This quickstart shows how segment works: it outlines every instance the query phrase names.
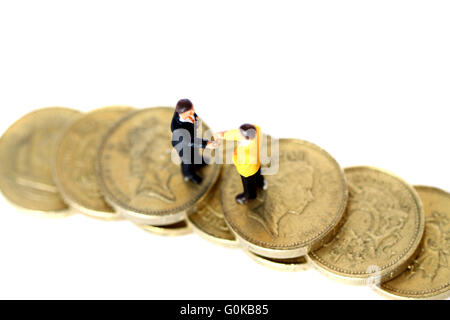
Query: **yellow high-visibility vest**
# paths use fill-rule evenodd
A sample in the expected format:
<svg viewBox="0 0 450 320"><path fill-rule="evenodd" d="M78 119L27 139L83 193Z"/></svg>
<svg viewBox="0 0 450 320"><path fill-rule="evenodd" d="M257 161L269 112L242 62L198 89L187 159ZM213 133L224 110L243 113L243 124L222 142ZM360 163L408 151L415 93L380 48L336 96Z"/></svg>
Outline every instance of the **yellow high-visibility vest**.
<svg viewBox="0 0 450 320"><path fill-rule="evenodd" d="M261 136L261 131L259 126L255 126L256 130L256 137L250 140L246 140L242 135L239 129L230 130L223 133L223 139L226 140L238 141L238 146L235 150L233 160L238 172L241 176L248 177L255 174L259 170L261 165L260 158Z"/></svg>

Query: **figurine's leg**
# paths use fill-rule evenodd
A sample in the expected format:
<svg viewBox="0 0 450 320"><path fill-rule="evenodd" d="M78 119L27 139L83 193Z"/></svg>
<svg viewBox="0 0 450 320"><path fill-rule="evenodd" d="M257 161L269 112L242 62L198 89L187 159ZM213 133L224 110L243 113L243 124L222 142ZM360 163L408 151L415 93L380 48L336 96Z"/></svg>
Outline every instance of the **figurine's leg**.
<svg viewBox="0 0 450 320"><path fill-rule="evenodd" d="M202 180L202 178L198 175L196 174L195 169L195 165L193 164L186 164L182 162L181 165L182 174L183 174L185 182L186 181L190 181L196 184L201 184Z"/></svg>
<svg viewBox="0 0 450 320"><path fill-rule="evenodd" d="M246 178L248 182L247 183L247 187L249 199L255 199L257 196L257 179L256 181L257 175L255 174L251 176L250 176L247 178Z"/></svg>
<svg viewBox="0 0 450 320"><path fill-rule="evenodd" d="M182 158L181 166L181 170L184 177L185 181L190 181L196 184L200 184L202 182L202 178L196 174L195 170L194 157L194 148L192 148L191 151L191 158L189 162L189 156L186 162L184 158L181 150L180 155L181 160Z"/></svg>
<svg viewBox="0 0 450 320"><path fill-rule="evenodd" d="M261 167L256 174L256 181L257 187L262 189L265 190L267 189L267 185L266 181L264 177L261 173Z"/></svg>
<svg viewBox="0 0 450 320"><path fill-rule="evenodd" d="M249 199L255 199L257 195L256 190L256 177L257 176L254 175L247 177L240 176L242 180L244 191L243 193L237 195L235 199L239 204L243 204L247 203Z"/></svg>
<svg viewBox="0 0 450 320"><path fill-rule="evenodd" d="M196 169L200 169L205 166L207 165L200 150L199 149L195 149L196 154L199 156L197 156L198 161L194 163L196 164L195 165Z"/></svg>

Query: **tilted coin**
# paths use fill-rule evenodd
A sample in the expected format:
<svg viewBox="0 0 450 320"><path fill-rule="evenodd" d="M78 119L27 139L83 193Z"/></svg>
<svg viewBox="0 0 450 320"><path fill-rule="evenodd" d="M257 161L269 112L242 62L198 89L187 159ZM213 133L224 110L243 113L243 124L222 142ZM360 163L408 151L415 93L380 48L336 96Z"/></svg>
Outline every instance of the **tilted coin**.
<svg viewBox="0 0 450 320"><path fill-rule="evenodd" d="M236 239L228 227L225 221L220 201L220 187L222 183L222 175L220 175L216 183L203 201L197 205L188 216L188 221L199 235L212 242L227 246L235 247L239 244Z"/></svg>
<svg viewBox="0 0 450 320"><path fill-rule="evenodd" d="M59 107L52 107L34 111L26 115L12 125L4 134L0 140L0 188L5 197L13 203L23 208L36 211L49 212L56 212L66 209L67 207L60 195L52 177L51 170L52 158L58 138L68 125L78 117L80 113L75 110Z"/></svg>
<svg viewBox="0 0 450 320"><path fill-rule="evenodd" d="M312 143L293 139L280 139L279 144L279 152L270 155L271 159L271 166L278 167L278 172L272 175L265 176L268 186L267 191L259 191L257 199L249 201L246 205L240 205L236 203L235 196L242 191L241 178L233 166L226 166L224 174L224 179L221 190L221 200L225 218L229 226L243 246L255 253L265 257L280 259L293 258L304 255L313 248L319 247L329 234L337 227L346 207L347 197L347 186L345 177L342 170L338 164L328 153Z"/></svg>
<svg viewBox="0 0 450 320"><path fill-rule="evenodd" d="M100 146L97 164L97 172L102 193L109 204L127 218L139 224L166 225L180 222L186 218L186 214L197 202L202 200L216 180L220 171L220 165L211 164L200 169L199 173L203 178L203 182L199 185L184 181L179 164L175 163L179 158L171 144L172 135L170 129L171 120L174 112L174 108L164 107L156 107L136 111L124 117L109 130ZM208 128L203 123L203 131Z"/></svg>
<svg viewBox="0 0 450 320"><path fill-rule="evenodd" d="M343 225L335 237L320 249L309 254L309 259L318 269L335 278L357 284L365 284L370 281L384 282L404 271L416 254L423 234L425 217L421 201L415 190L408 184L401 179L385 171L369 167L352 167L345 170L349 187L349 202Z"/></svg>
<svg viewBox="0 0 450 320"><path fill-rule="evenodd" d="M310 266L305 256L301 256L296 258L284 259L276 259L264 257L253 253L245 249L245 251L251 259L255 261L259 264L277 271L297 272L300 271L308 270Z"/></svg>
<svg viewBox="0 0 450 320"><path fill-rule="evenodd" d="M134 109L130 107L108 107L92 111L82 116L67 129L58 143L56 150L55 160L53 168L53 175L58 188L66 203L81 212L94 217L105 219L115 219L121 217L104 200L99 188L95 171L95 163L98 152L98 148L104 135L110 126L127 113Z"/></svg>
<svg viewBox="0 0 450 320"><path fill-rule="evenodd" d="M189 224L185 221L182 221L177 223L169 225L163 226L156 226L140 224L135 224L139 227L147 232L159 235L168 236L179 236L188 234L192 233L192 230Z"/></svg>
<svg viewBox="0 0 450 320"><path fill-rule="evenodd" d="M381 285L381 289L386 293L394 297L417 299L433 299L446 298L450 296L450 194L442 190L436 188L421 186L415 187L422 201L425 212L425 230L419 254L407 270L397 277Z"/></svg>

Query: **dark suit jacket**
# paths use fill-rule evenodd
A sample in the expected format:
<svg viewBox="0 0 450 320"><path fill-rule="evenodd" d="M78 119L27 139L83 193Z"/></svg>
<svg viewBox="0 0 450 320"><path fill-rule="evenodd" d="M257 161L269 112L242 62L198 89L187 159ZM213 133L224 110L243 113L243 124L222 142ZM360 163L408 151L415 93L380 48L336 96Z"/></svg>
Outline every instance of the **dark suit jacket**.
<svg viewBox="0 0 450 320"><path fill-rule="evenodd" d="M190 139L183 139L183 136L177 138L175 137L172 138L172 145L175 147L180 143L184 144L179 146L178 145L177 150L183 149L178 147L183 147L187 146L188 147L200 149L198 148L205 148L209 140L198 138L196 136L197 127L196 129L197 121L195 125L189 122L184 122L180 120L179 114L175 111L172 120L171 125L171 129L172 133L178 129L183 129L190 133ZM197 118L197 113L193 115Z"/></svg>

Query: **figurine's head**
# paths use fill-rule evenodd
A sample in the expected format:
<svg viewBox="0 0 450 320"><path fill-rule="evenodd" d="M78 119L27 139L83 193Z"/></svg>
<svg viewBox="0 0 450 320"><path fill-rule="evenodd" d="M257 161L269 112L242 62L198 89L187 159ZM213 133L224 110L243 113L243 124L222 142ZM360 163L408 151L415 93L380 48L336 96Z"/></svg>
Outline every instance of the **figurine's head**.
<svg viewBox="0 0 450 320"><path fill-rule="evenodd" d="M256 136L256 128L254 125L250 124L244 124L240 126L240 132L243 138L247 140L251 140L255 138Z"/></svg>
<svg viewBox="0 0 450 320"><path fill-rule="evenodd" d="M193 117L195 112L192 102L188 99L183 99L179 100L176 106L176 111L183 120L185 120L189 118L189 117Z"/></svg>

